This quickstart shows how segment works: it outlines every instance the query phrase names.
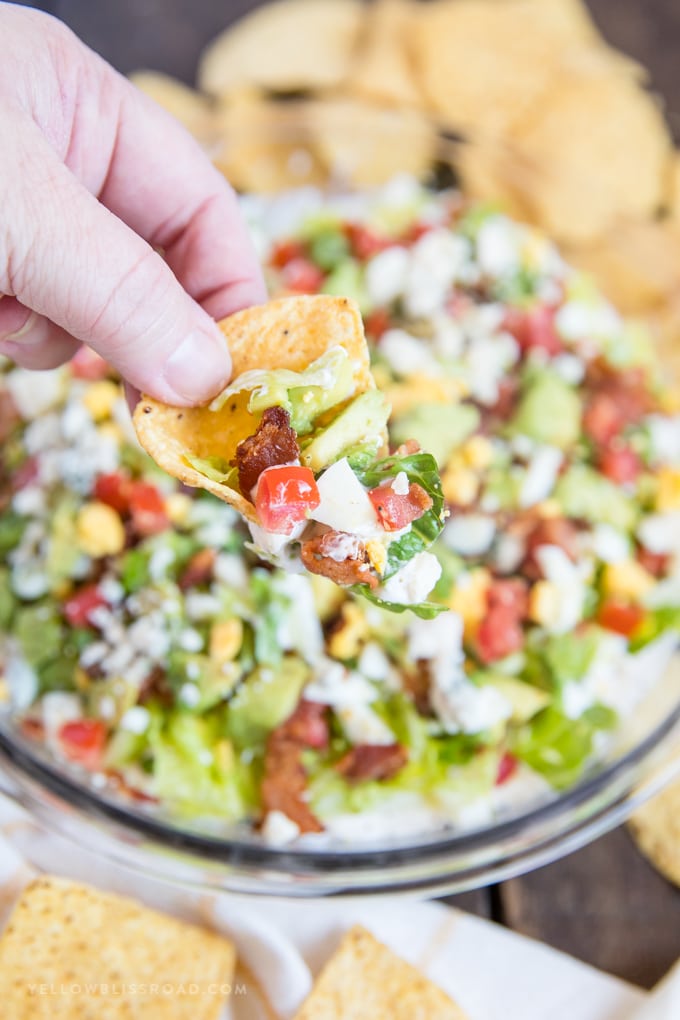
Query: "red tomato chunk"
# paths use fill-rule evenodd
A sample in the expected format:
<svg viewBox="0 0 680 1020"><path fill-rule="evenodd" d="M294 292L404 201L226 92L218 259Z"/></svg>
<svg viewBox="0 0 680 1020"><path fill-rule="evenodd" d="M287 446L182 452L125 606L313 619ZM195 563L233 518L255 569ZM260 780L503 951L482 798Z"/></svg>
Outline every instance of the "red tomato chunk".
<svg viewBox="0 0 680 1020"><path fill-rule="evenodd" d="M295 525L306 519L310 511L319 506L320 496L312 471L307 467L282 465L269 467L260 476L258 480L255 501L255 506L263 528L268 531L280 534L290 534Z"/></svg>
<svg viewBox="0 0 680 1020"><path fill-rule="evenodd" d="M111 507L121 514L125 514L129 509L132 487L131 479L122 472L116 472L102 475L97 478L94 491L95 498Z"/></svg>
<svg viewBox="0 0 680 1020"><path fill-rule="evenodd" d="M74 594L65 601L63 608L63 613L68 623L74 627L85 627L89 625L91 613L97 608L107 605L106 600L96 585L89 585Z"/></svg>
<svg viewBox="0 0 680 1020"><path fill-rule="evenodd" d="M631 636L643 621L646 615L645 611L642 607L614 599L603 602L598 613L597 620L602 627L627 637Z"/></svg>
<svg viewBox="0 0 680 1020"><path fill-rule="evenodd" d="M290 291L303 294L312 294L317 293L324 279L324 273L313 262L303 257L296 257L286 264L282 273L284 286Z"/></svg>
<svg viewBox="0 0 680 1020"><path fill-rule="evenodd" d="M509 752L505 752L500 759L496 779L496 785L499 786L508 781L516 772L518 765L517 759Z"/></svg>
<svg viewBox="0 0 680 1020"><path fill-rule="evenodd" d="M167 529L171 525L165 509L164 497L155 486L145 482L138 481L132 483L131 488L129 506L133 529L138 536L149 536L157 534Z"/></svg>
<svg viewBox="0 0 680 1020"><path fill-rule="evenodd" d="M524 635L515 610L504 606L499 606L490 610L480 624L477 636L477 652L482 662L486 664L502 659L521 649L524 644Z"/></svg>
<svg viewBox="0 0 680 1020"><path fill-rule="evenodd" d="M509 310L506 317L506 328L516 339L522 350L526 352L533 349L545 350L551 357L558 354L565 348L555 328L555 309L545 305L537 305L527 310L517 309Z"/></svg>
<svg viewBox="0 0 680 1020"><path fill-rule="evenodd" d="M401 494L394 491L391 483L386 483L372 490L368 494L382 527L387 531L395 531L400 530L421 517L432 507L432 500L422 487L415 483L410 484L408 493Z"/></svg>
<svg viewBox="0 0 680 1020"><path fill-rule="evenodd" d="M58 739L67 757L88 767L95 768L100 764L106 741L106 725L100 720L83 719L63 724L58 733Z"/></svg>
<svg viewBox="0 0 680 1020"><path fill-rule="evenodd" d="M636 452L630 446L623 445L607 447L600 455L598 462L600 469L605 476L618 485L635 482L642 469L642 464Z"/></svg>

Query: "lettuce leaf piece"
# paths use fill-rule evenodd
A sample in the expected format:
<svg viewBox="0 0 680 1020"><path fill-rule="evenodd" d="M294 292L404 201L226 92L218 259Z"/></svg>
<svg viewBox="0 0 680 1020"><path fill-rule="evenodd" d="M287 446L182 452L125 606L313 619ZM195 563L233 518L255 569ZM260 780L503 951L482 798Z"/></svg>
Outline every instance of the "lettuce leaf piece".
<svg viewBox="0 0 680 1020"><path fill-rule="evenodd" d="M200 458L187 453L184 458L188 464L201 474L215 482L229 486L234 487L236 483L237 475L237 469L221 458L216 457Z"/></svg>
<svg viewBox="0 0 680 1020"><path fill-rule="evenodd" d="M638 651L664 634L671 630L676 630L680 636L680 607L674 606L668 606L649 610L645 618L635 631L631 638L629 647L631 652Z"/></svg>
<svg viewBox="0 0 680 1020"><path fill-rule="evenodd" d="M594 738L597 731L610 728L616 722L616 714L605 706L598 705L590 707L579 719L569 718L553 706L548 706L510 736L510 750L518 758L545 778L555 789L563 789L573 784L583 773L593 749Z"/></svg>
<svg viewBox="0 0 680 1020"><path fill-rule="evenodd" d="M408 611L423 619L432 619L447 610L447 606L430 601L425 601L417 604L397 603L385 600L374 594L369 585L352 585L349 590L362 597L373 604L393 613L403 613Z"/></svg>
<svg viewBox="0 0 680 1020"><path fill-rule="evenodd" d="M557 689L572 681L578 681L585 676L596 655L601 638L601 633L597 628L591 627L584 630L578 634L570 633L550 636L543 646L544 659Z"/></svg>
<svg viewBox="0 0 680 1020"><path fill-rule="evenodd" d="M257 747L263 745L269 733L287 719L296 708L304 686L310 675L309 667L298 657L288 656L276 672L269 668L259 668L246 678L225 708L225 718L226 730L236 746L241 749Z"/></svg>
<svg viewBox="0 0 680 1020"><path fill-rule="evenodd" d="M180 814L186 817L212 815L228 820L240 820L253 814L257 802L255 766L244 765L223 733L220 716L199 717L179 711L169 715L155 714L148 732L149 749L152 756L151 766L156 794Z"/></svg>

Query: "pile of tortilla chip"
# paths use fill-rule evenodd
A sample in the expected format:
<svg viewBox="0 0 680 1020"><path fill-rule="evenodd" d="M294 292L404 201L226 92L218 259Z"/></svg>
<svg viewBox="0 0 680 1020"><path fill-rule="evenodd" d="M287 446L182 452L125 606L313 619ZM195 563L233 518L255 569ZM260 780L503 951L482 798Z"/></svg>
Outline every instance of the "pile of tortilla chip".
<svg viewBox="0 0 680 1020"><path fill-rule="evenodd" d="M680 355L670 347L680 332L680 158L675 152L659 99L649 90L646 69L606 44L582 0L274 0L238 20L208 45L199 62L197 91L161 75L144 71L133 77L137 84L173 113L196 135L237 189L267 193L301 185L335 181L361 187L382 183L399 171L425 178L436 168L450 167L469 196L498 203L514 216L540 226L566 249L568 259L591 273L623 313L643 316L652 322L678 365Z"/></svg>
<svg viewBox="0 0 680 1020"><path fill-rule="evenodd" d="M235 984L246 999L243 1005L249 1016L261 1014L248 1000L251 992L270 1017L279 1013L245 968L238 972L235 946L223 936L156 912L131 900L60 878L45 876L35 879L22 894L0 936L0 999L2 1016L8 1020L118 1020L143 1016L147 1020L218 1020ZM337 951L326 964L295 1020L354 1020L359 1017L413 1020L466 1020L462 1011L444 992L358 925L346 932Z"/></svg>

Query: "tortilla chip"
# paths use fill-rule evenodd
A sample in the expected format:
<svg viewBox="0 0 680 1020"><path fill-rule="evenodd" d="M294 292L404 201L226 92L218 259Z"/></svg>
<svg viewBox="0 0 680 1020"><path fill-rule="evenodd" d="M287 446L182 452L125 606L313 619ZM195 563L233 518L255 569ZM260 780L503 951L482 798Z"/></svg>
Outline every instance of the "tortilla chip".
<svg viewBox="0 0 680 1020"><path fill-rule="evenodd" d="M421 84L432 108L447 126L460 131L474 130L482 123L487 130L502 129L538 100L568 48L601 45L600 38L584 4L577 0L436 0L422 7L413 26L413 50Z"/></svg>
<svg viewBox="0 0 680 1020"><path fill-rule="evenodd" d="M129 75L133 84L161 106L183 124L197 140L207 147L211 147L219 136L219 127L213 107L209 99L180 81L163 73L147 70L142 70Z"/></svg>
<svg viewBox="0 0 680 1020"><path fill-rule="evenodd" d="M418 178L424 177L432 165L437 151L437 134L431 122L415 110L390 110L353 99L329 99L311 103L309 109L310 124L315 134L317 150L332 177L344 185L350 184L359 187L372 187L384 184L396 174L409 174Z"/></svg>
<svg viewBox="0 0 680 1020"><path fill-rule="evenodd" d="M680 295L676 295L670 300L660 305L658 309L645 315L645 320L651 328L655 341L655 345L659 362L662 367L665 380L675 384L680 383Z"/></svg>
<svg viewBox="0 0 680 1020"><path fill-rule="evenodd" d="M354 926L344 937L339 948L320 974L312 991L294 1020L376 1020L465 1020L465 1014L442 990L427 979L414 967L394 954L361 926Z"/></svg>
<svg viewBox="0 0 680 1020"><path fill-rule="evenodd" d="M644 218L653 215L663 202L671 146L669 134L660 109L653 97L639 88L628 77L594 72L590 74L565 73L557 77L539 105L512 129L511 147L530 169L522 196L533 212L533 218L557 240L574 243L589 242L603 234L620 219Z"/></svg>
<svg viewBox="0 0 680 1020"><path fill-rule="evenodd" d="M333 346L341 346L348 352L354 367L357 394L375 386L370 370L369 357L358 307L349 299L319 295L283 298L238 312L219 323L232 357L234 378L249 370L285 368L295 371L303 370ZM209 406L190 408L171 407L144 395L135 409L133 420L140 443L160 467L189 486L206 489L233 507L248 520L257 523L254 505L236 490L206 477L190 465L186 456L204 459L214 457L227 461L233 458L239 442L254 432L254 418L247 410L248 393L241 393L229 399L219 411L211 411Z"/></svg>
<svg viewBox="0 0 680 1020"><path fill-rule="evenodd" d="M636 811L628 823L631 832L640 850L661 873L670 881L680 887L680 781L676 781Z"/></svg>
<svg viewBox="0 0 680 1020"><path fill-rule="evenodd" d="M357 53L346 84L347 93L398 107L411 107L424 108L424 98L417 83L410 48L410 38L415 19L420 17L421 6L411 0L374 0L367 13L365 33Z"/></svg>
<svg viewBox="0 0 680 1020"><path fill-rule="evenodd" d="M456 150L453 161L463 193L468 197L481 202L496 204L508 215L522 221L531 221L532 211L526 199L526 178L531 169L506 143L495 137L474 136L456 146Z"/></svg>
<svg viewBox="0 0 680 1020"><path fill-rule="evenodd" d="M258 8L227 29L208 45L200 59L198 71L198 84L201 89L216 96L225 96L238 87L253 85L274 91L315 90L335 86L346 76L353 51L361 29L364 8L360 0L280 0Z"/></svg>
<svg viewBox="0 0 680 1020"><path fill-rule="evenodd" d="M670 170L669 205L670 213L674 220L680 221L680 154L676 151L673 156Z"/></svg>
<svg viewBox="0 0 680 1020"><path fill-rule="evenodd" d="M680 293L680 225L669 221L636 220L622 222L593 243L568 250L565 254L568 261L594 277L605 294L623 314L638 315L646 313Z"/></svg>
<svg viewBox="0 0 680 1020"><path fill-rule="evenodd" d="M233 944L220 936L147 909L132 901L59 878L43 877L27 886L0 941L0 999L3 1016L15 1020L109 1020L127 1020L132 1016L144 1016L145 1020L217 1020L233 977L235 954Z"/></svg>
<svg viewBox="0 0 680 1020"><path fill-rule="evenodd" d="M213 154L213 161L237 190L261 193L275 193L285 189L311 185L321 186L325 183L326 175L313 148L310 130L305 127L305 105L298 103L282 103L263 97L261 93L249 89L239 91L218 107L217 119L220 127L220 142Z"/></svg>

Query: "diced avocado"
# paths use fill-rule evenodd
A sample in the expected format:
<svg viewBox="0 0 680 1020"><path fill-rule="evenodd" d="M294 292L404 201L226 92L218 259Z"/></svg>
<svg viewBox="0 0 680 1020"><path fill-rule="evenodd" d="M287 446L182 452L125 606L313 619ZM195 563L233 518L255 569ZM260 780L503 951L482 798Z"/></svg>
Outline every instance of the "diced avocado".
<svg viewBox="0 0 680 1020"><path fill-rule="evenodd" d="M423 449L433 454L439 466L444 466L456 448L463 443L479 424L479 411L471 405L461 404L436 404L420 404L396 419L391 426L391 437L394 443L399 444L414 438Z"/></svg>
<svg viewBox="0 0 680 1020"><path fill-rule="evenodd" d="M9 628L16 604L16 600L11 589L9 570L5 567L0 568L0 629L5 630Z"/></svg>
<svg viewBox="0 0 680 1020"><path fill-rule="evenodd" d="M53 606L45 603L23 607L17 611L14 624L14 634L19 643L25 658L30 665L37 668L59 657L63 638L63 629Z"/></svg>
<svg viewBox="0 0 680 1020"><path fill-rule="evenodd" d="M46 565L46 570L51 589L58 587L62 581L73 576L74 569L80 559L80 554L78 546L76 524L77 508L76 501L70 496L66 496L56 506L53 516L47 550Z"/></svg>
<svg viewBox="0 0 680 1020"><path fill-rule="evenodd" d="M586 520L592 523L605 523L621 531L628 532L634 527L637 516L635 505L627 495L613 483L589 466L576 464L569 468L559 480L554 492L554 497L560 505L565 515Z"/></svg>
<svg viewBox="0 0 680 1020"><path fill-rule="evenodd" d="M318 234L310 243L309 249L312 260L324 271L331 271L349 256L349 242L344 232L338 229L329 229Z"/></svg>
<svg viewBox="0 0 680 1020"><path fill-rule="evenodd" d="M185 652L175 648L170 654L168 662L168 679L175 688L180 689L186 683L194 684L200 693L200 700L190 706L192 711L202 712L222 701L233 691L241 676L241 669L236 662L219 663L206 655Z"/></svg>
<svg viewBox="0 0 680 1020"><path fill-rule="evenodd" d="M141 548L134 548L125 553L120 563L120 579L127 594L133 594L149 583L149 552Z"/></svg>
<svg viewBox="0 0 680 1020"><path fill-rule="evenodd" d="M532 377L526 388L511 424L511 431L515 434L525 435L538 442L566 449L577 441L581 432L581 402L574 388L555 373L547 370L538 373Z"/></svg>
<svg viewBox="0 0 680 1020"><path fill-rule="evenodd" d="M18 545L28 522L27 519L10 512L3 514L0 518L0 556L4 556Z"/></svg>
<svg viewBox="0 0 680 1020"><path fill-rule="evenodd" d="M368 390L358 396L325 428L320 431L303 450L301 454L302 463L309 467L316 474L342 457L347 450L358 445L375 441L376 452L380 448L390 411L389 405L381 392L377 390Z"/></svg>
<svg viewBox="0 0 680 1020"><path fill-rule="evenodd" d="M523 723L529 720L548 704L551 699L549 693L517 679L494 671L495 672L481 672L475 675L475 682L483 686L492 686L509 701L512 706L511 722L516 723Z"/></svg>
<svg viewBox="0 0 680 1020"><path fill-rule="evenodd" d="M345 598L342 588L326 577L316 574L309 574L308 580L312 591L317 613L322 623L329 621L338 611Z"/></svg>
<svg viewBox="0 0 680 1020"><path fill-rule="evenodd" d="M245 680L227 706L226 717L228 733L238 747L250 747L262 743L270 731L279 725L295 710L303 688L309 677L309 668L300 658L290 656L285 658L277 671L267 667L258 668Z"/></svg>
<svg viewBox="0 0 680 1020"><path fill-rule="evenodd" d="M130 764L139 760L148 747L147 733L138 734L124 729L116 728L107 746L105 754L105 763L107 767L117 769Z"/></svg>
<svg viewBox="0 0 680 1020"><path fill-rule="evenodd" d="M312 424L319 415L344 401L352 394L354 387L354 371L352 362L343 349L335 348L328 351L303 372L294 372L286 370L261 371L256 370L251 373L253 386L247 407L252 414L258 414L273 406L282 406L290 413L292 426L299 435L305 435L312 431Z"/></svg>
<svg viewBox="0 0 680 1020"><path fill-rule="evenodd" d="M358 261L352 258L347 258L335 267L325 281L321 289L322 293L330 295L350 298L356 302L364 315L372 309L366 288L363 267Z"/></svg>

